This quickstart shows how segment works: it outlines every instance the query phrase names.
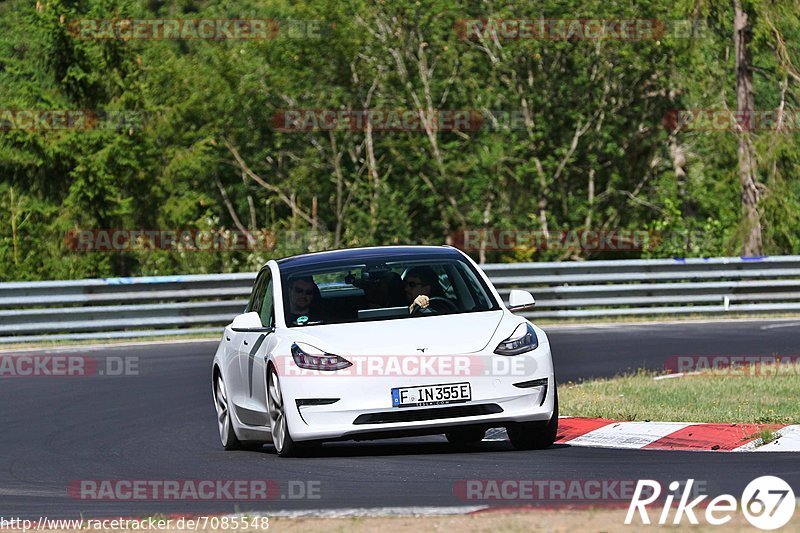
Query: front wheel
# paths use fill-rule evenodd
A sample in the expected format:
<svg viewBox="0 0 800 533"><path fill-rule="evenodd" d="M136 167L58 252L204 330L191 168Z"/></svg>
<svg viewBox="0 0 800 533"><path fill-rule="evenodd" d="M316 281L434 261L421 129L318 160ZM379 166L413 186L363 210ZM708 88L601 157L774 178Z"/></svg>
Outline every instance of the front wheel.
<svg viewBox="0 0 800 533"><path fill-rule="evenodd" d="M553 413L550 419L546 421L519 423L511 425L506 428L511 443L517 450L523 450L544 449L550 447L554 443L557 436L558 426L558 395L557 390L554 386L554 406Z"/></svg>
<svg viewBox="0 0 800 533"><path fill-rule="evenodd" d="M295 442L290 433L286 416L286 408L277 373L274 368L270 368L268 383L268 410L273 444L277 452L280 457L288 457L304 455L318 447L317 443L301 443Z"/></svg>

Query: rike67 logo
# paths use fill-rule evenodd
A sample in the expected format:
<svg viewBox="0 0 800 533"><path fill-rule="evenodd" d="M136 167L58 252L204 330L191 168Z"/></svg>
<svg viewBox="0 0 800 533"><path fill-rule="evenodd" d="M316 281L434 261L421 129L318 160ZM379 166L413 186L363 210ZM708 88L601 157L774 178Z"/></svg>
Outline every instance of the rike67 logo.
<svg viewBox="0 0 800 533"><path fill-rule="evenodd" d="M745 488L739 501L730 494L718 495L706 503L704 516L705 520L710 525L722 525L728 523L741 504L741 511L750 524L762 530L775 530L787 524L792 517L796 505L795 494L787 482L777 476L762 476L751 481ZM631 524L637 511L643 524L651 524L647 506L658 501L662 491L661 483L653 480L638 480L624 523ZM695 525L699 523L695 510L709 495L701 495L690 501L694 479L687 479L671 523L675 525L681 524L684 517L691 524ZM663 500L663 507L657 519L658 524L663 525L668 523L675 495L669 493ZM668 485L671 492L677 491L681 485L678 481L674 481Z"/></svg>

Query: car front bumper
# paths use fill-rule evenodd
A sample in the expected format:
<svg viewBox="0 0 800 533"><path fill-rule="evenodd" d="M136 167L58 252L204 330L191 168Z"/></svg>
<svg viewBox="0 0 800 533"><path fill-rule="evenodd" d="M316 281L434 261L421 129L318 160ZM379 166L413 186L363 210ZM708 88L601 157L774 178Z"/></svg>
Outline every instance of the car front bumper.
<svg viewBox="0 0 800 533"><path fill-rule="evenodd" d="M364 437L396 436L443 432L457 426L499 427L510 423L549 420L553 414L555 383L549 344L543 344L533 351L515 356L502 356L491 353L469 354L472 362L466 373L455 371L445 375L401 374L391 375L376 375L364 372L283 372L279 371L289 427L293 438L298 441L315 440L356 439ZM409 407L392 407L391 388L460 383L470 383L471 400L466 402ZM516 363L516 370L502 369L511 359Z"/></svg>

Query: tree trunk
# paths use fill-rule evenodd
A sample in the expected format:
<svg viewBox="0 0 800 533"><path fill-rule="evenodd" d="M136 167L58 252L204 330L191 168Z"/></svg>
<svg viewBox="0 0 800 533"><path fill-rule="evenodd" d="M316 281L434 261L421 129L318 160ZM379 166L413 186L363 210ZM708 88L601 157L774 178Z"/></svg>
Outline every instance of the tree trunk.
<svg viewBox="0 0 800 533"><path fill-rule="evenodd" d="M365 131L365 142L367 155L368 175L371 189L369 197L370 226L369 235L371 245L384 244L377 239L378 215L378 208L380 188L380 178L377 169L377 164L374 149L371 121L367 121Z"/></svg>
<svg viewBox="0 0 800 533"><path fill-rule="evenodd" d="M17 234L17 215L14 196L14 190L12 186L9 190L10 204L10 214L12 231L13 253L15 267L19 267L18 243Z"/></svg>
<svg viewBox="0 0 800 533"><path fill-rule="evenodd" d="M738 132L738 161L744 229L742 255L747 256L757 256L762 254L762 240L760 216L758 211L759 191L757 185L755 152L749 127L745 126L743 131ZM740 0L734 0L734 34L737 106L737 116L743 118L744 124L748 124L754 107L751 62L748 46L750 38L750 29L748 25L748 15L743 9Z"/></svg>

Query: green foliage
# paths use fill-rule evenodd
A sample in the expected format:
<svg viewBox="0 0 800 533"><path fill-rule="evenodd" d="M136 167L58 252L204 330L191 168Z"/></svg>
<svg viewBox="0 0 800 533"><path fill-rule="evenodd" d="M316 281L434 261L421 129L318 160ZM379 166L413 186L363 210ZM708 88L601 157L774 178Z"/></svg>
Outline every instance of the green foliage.
<svg viewBox="0 0 800 533"><path fill-rule="evenodd" d="M319 0L299 4L276 0L247 0L240 2L100 0L5 1L0 3L0 111L86 109L104 116L135 117L132 122L87 130L32 131L0 128L0 280L253 270L269 258L312 249L398 243L443 243L459 229L483 227L529 231L650 231L653 235L643 253L531 247L485 254L488 262L726 255L740 252L741 213L737 166L737 134L723 131L669 131L662 124L671 109L736 109L732 48L732 9L729 2L647 1L633 5L600 1L548 0L527 4L426 0L410 3ZM464 40L457 30L459 20L473 18L540 19L604 18L686 20L706 29L688 38L666 37L640 40ZM800 23L796 2L744 2L752 20L755 107L797 112ZM765 254L791 254L800 252L799 131L751 132L757 152ZM70 32L71 20L121 18L270 18L282 21L283 30L301 20L315 32L299 39L280 32L271 40L90 40ZM68 231L105 228L152 229L268 230L278 238L271 249L220 253L180 251L74 252L65 244ZM283 109L400 110L425 108L478 111L489 119L476 131L338 131L282 132L273 127L273 116Z"/></svg>

